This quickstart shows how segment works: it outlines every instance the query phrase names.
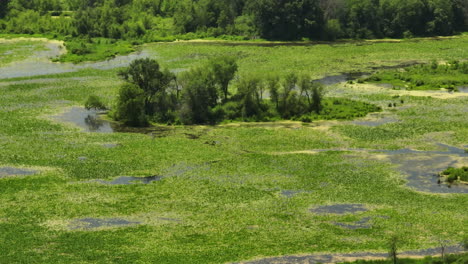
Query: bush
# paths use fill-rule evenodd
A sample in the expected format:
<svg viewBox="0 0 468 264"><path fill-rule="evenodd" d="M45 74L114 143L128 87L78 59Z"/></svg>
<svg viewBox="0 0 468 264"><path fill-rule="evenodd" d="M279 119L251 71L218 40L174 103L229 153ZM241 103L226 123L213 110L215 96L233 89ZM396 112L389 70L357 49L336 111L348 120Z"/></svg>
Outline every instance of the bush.
<svg viewBox="0 0 468 264"><path fill-rule="evenodd" d="M105 105L98 96L94 95L90 95L86 101L85 104L85 108L89 110L91 109L100 110L106 110L107 108Z"/></svg>

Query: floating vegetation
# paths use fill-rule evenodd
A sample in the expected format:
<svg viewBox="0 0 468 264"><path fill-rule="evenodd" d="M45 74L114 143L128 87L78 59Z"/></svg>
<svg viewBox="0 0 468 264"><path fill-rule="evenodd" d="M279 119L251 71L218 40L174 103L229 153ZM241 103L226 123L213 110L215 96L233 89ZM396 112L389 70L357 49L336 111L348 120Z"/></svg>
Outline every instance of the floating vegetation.
<svg viewBox="0 0 468 264"><path fill-rule="evenodd" d="M458 168L450 167L442 172L440 175L441 177L445 177L446 181L450 183L459 182L461 182L468 183L468 167L466 166L462 166L464 167Z"/></svg>

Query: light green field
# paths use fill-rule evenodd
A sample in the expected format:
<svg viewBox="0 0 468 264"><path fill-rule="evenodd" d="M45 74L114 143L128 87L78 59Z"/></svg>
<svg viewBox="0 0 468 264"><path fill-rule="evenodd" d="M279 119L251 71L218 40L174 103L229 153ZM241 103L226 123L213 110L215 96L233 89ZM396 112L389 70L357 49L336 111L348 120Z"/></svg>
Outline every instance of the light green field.
<svg viewBox="0 0 468 264"><path fill-rule="evenodd" d="M24 40L12 41L5 39L0 38L0 67L5 65L14 61L19 61L24 59L30 56L35 52L40 50L44 50L43 44L41 42Z"/></svg>
<svg viewBox="0 0 468 264"><path fill-rule="evenodd" d="M437 194L420 192L406 186L406 177L391 163L381 158L379 153L349 150L362 148L383 150L409 148L420 150L442 150L438 142L461 148L468 144L467 96L428 97L424 94L388 90L369 85L339 85L328 88L328 94L374 103L384 108L384 112L394 116L400 121L375 127L359 126L346 121L318 121L308 125L288 122L273 124L231 124L213 127L175 127L163 137L132 133L85 133L75 126L54 120L51 116L57 115L74 106L82 106L89 94L99 95L111 106L121 82L116 76L116 71L83 70L79 72L50 76L41 76L41 80L13 83L8 80L0 81L0 167L26 168L40 171L37 175L0 177L0 263L226 263L271 256L336 252L387 252L388 238L393 235L400 237L402 250L420 249L437 246L441 238L457 245L467 234L467 194ZM306 47L279 47L225 46L206 44L151 44L147 46L163 66L175 69L191 67L216 54L233 54L240 58L240 74L281 74L292 71L319 77L344 71L367 71L371 67L413 61L443 60L467 57L467 36L447 40L357 45L353 44L321 45ZM363 204L369 211L352 215L319 215L309 210L319 206L333 204ZM116 227L110 226L93 229L75 228L77 218L120 219L141 224ZM148 184L118 185L112 186L93 181L97 179L110 180L119 176L153 176L165 176L162 180ZM366 217L373 217L372 228L347 229L337 226L333 222L352 223ZM398 108L386 107L391 102L398 102ZM113 149L104 146L110 143L118 145ZM331 149L336 151L312 152L321 149ZM285 195L285 191L297 192L292 196ZM461 156L459 162L466 162L468 158Z"/></svg>
<svg viewBox="0 0 468 264"><path fill-rule="evenodd" d="M283 76L290 72L294 72L298 74L307 74L317 78L324 76L350 72L365 72L372 71L373 67L392 66L410 62L429 62L433 60L447 61L448 60L468 58L468 35L462 35L458 37L434 40L430 39L378 42L374 41L358 42L351 42L303 46L299 43L294 46L281 45L268 47L269 43L250 43L208 42L204 41L198 42L189 42L148 44L146 47L153 52L159 60L172 69L184 69L204 62L212 56L229 55L239 58L240 70L240 75L257 74L262 76L269 75L278 75Z"/></svg>

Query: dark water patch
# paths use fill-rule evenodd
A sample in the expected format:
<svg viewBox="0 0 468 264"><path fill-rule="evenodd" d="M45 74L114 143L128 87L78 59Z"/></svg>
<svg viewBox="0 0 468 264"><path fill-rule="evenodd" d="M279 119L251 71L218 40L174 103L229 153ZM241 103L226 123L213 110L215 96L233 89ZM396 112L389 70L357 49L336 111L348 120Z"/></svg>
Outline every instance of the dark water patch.
<svg viewBox="0 0 468 264"><path fill-rule="evenodd" d="M348 73L344 73L337 75L326 76L322 78L314 80L313 81L313 82L320 83L326 86L334 85L337 84L349 81L352 81L361 78L370 74L369 72L350 72Z"/></svg>
<svg viewBox="0 0 468 264"><path fill-rule="evenodd" d="M11 176L26 176L33 175L38 173L38 171L34 170L18 168L10 167L0 167L0 178L3 178Z"/></svg>
<svg viewBox="0 0 468 264"><path fill-rule="evenodd" d="M362 204L335 204L333 205L322 206L312 209L309 210L312 212L318 214L352 214L356 213L365 212L369 210Z"/></svg>
<svg viewBox="0 0 468 264"><path fill-rule="evenodd" d="M79 219L75 220L69 225L69 229L74 230L82 229L83 230L89 230L101 228L118 227L126 227L141 224L141 222L131 221L119 218L100 219L98 218L82 218L84 219Z"/></svg>
<svg viewBox="0 0 468 264"><path fill-rule="evenodd" d="M422 151L410 149L409 148L394 150L369 150L372 152L383 152L387 154L393 155L410 154L428 154L426 155L435 154L446 155L467 156L468 158L468 153L466 153L464 149L459 148L451 146L441 143L436 143L436 145L446 150L426 151Z"/></svg>
<svg viewBox="0 0 468 264"><path fill-rule="evenodd" d="M435 247L433 248L424 249L420 250L406 251L402 253L401 254L401 255L420 256L420 257L427 256L432 256L439 255L443 252L441 247ZM464 252L464 248L460 245L450 245L444 248L444 253L447 254L451 254Z"/></svg>
<svg viewBox="0 0 468 264"><path fill-rule="evenodd" d="M312 191L296 190L282 190L281 193L281 195L287 198L292 198L300 194L307 193L312 193Z"/></svg>
<svg viewBox="0 0 468 264"><path fill-rule="evenodd" d="M450 184L442 181L437 174L449 167L455 167L458 163L451 155L431 154L399 154L397 155L390 155L389 158L391 162L399 166L399 170L403 173L407 175L408 186L420 191L435 193L468 193L468 186L463 184Z"/></svg>
<svg viewBox="0 0 468 264"><path fill-rule="evenodd" d="M232 264L304 264L333 263L348 262L348 261L372 259L385 259L389 257L387 252L378 253L362 252L358 252L356 253L349 253L341 254L337 253L327 254L316 254L300 256L286 256L266 258L257 260L234 263ZM436 256L441 254L441 248L439 247L421 250L400 252L399 257L415 257ZM445 247L445 254L454 254L463 253L464 251L463 247L459 245L453 245Z"/></svg>
<svg viewBox="0 0 468 264"><path fill-rule="evenodd" d="M137 183L144 184L149 184L153 182L162 180L164 176L159 176L139 177L126 176L122 176L114 179L110 181L100 180L96 180L93 182L97 182L102 184L111 185L126 185L139 184Z"/></svg>
<svg viewBox="0 0 468 264"><path fill-rule="evenodd" d="M103 133L113 133L114 131L113 127L112 127L111 123L105 120L101 119L99 115L103 113L95 110L89 110L79 107L72 107L66 112L60 115L52 117L55 119L62 122L71 123L77 126L86 132Z"/></svg>

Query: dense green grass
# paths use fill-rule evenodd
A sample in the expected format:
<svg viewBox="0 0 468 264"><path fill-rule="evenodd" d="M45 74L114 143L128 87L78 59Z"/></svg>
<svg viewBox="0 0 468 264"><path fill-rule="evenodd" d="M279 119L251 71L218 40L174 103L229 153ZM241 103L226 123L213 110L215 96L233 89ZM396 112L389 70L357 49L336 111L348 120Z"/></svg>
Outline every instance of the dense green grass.
<svg viewBox="0 0 468 264"><path fill-rule="evenodd" d="M308 125L290 122L271 124L227 124L219 126L173 127L167 136L160 138L142 134L121 133L107 134L85 133L70 125L55 121L49 116L58 114L73 106L82 106L90 94L98 95L111 107L122 81L115 76L116 71L85 70L75 73L40 77L53 79L40 83L10 84L5 80L0 81L0 166L25 167L41 171L35 176L0 178L0 262L11 263L222 263L252 259L257 257L320 252L387 252L388 237L396 235L402 240L401 249L406 250L437 246L439 239L449 239L454 243L460 242L466 233L468 199L465 194L440 195L417 192L405 186L405 176L396 171L394 165L363 155L353 155L349 152L328 151L313 155L280 153L319 149L349 148L390 149L410 147L418 149L434 149L437 141L461 147L468 142L468 126L466 118L466 98L442 100L433 98L405 96L402 108L387 108L388 103L396 101L392 90L378 94L362 92L358 93L348 86L338 88L345 90L344 97L375 104L396 115L401 122L374 127L362 127L339 121L327 122L316 121ZM356 70L364 70L374 64L393 64L408 59L415 60L444 59L467 53L460 45L467 42L464 38L454 40L410 42L367 45L344 44L338 48L326 45L307 47L233 47L203 44L153 44L149 47L164 64L171 69L190 67L215 54L224 53L241 54L240 72L276 73L295 70L317 76L348 70L354 62L361 61ZM75 219L88 217L103 218L122 218L143 223L135 226L92 230L70 230L69 226ZM318 206L336 203L364 203L369 211L353 215L318 215L308 211ZM146 185L110 186L88 181L95 179L110 179L120 176L145 176L166 175L163 180ZM333 222L351 223L369 216L389 216L389 218L373 218L371 229L348 230L335 226ZM285 190L300 191L297 195L289 198L281 194ZM120 144L115 148L105 148L106 142ZM332 62L342 54L345 62ZM160 218L175 218L181 222L164 220ZM440 44L453 50L440 50Z"/></svg>
<svg viewBox="0 0 468 264"><path fill-rule="evenodd" d="M385 42L350 42L303 46L276 46L264 47L261 43L225 42L208 43L204 42L191 42L148 44L149 49L154 52L158 59L163 65L172 69L186 69L205 62L212 56L221 55L231 55L239 58L240 75L246 75L257 74L261 76L270 75L284 76L289 72L294 72L299 75L306 74L318 78L324 76L338 74L342 72L361 72L371 71L374 67L393 66L410 61L429 62L434 59L441 60L450 60L468 57L466 46L468 45L468 34L448 39L433 40L429 39L411 40L397 42L393 41Z"/></svg>

